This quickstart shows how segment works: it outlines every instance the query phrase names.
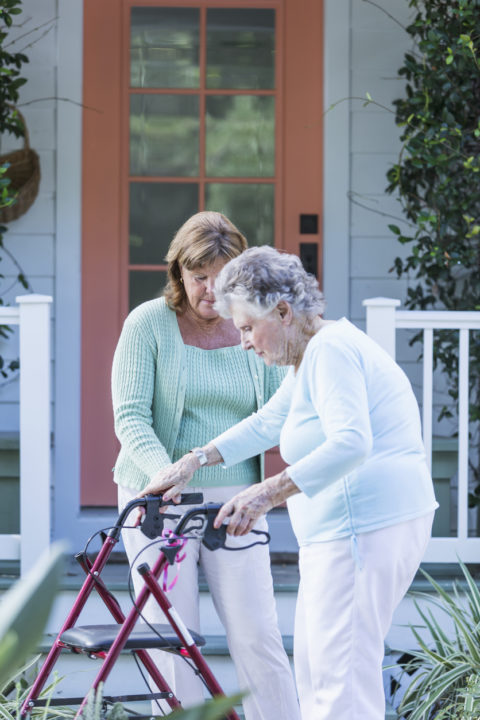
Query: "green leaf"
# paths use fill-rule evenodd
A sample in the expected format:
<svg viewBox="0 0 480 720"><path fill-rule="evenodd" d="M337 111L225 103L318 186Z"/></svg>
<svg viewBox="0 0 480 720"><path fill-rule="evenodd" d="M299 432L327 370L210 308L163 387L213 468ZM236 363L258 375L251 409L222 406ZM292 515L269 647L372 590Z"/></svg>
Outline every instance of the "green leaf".
<svg viewBox="0 0 480 720"><path fill-rule="evenodd" d="M400 235L401 233L400 229L398 226L391 224L389 224L388 227L393 234Z"/></svg>
<svg viewBox="0 0 480 720"><path fill-rule="evenodd" d="M40 639L54 600L63 570L63 556L66 548L64 544L56 543L50 551L43 554L32 570L4 594L0 602L0 688L14 668L19 667L36 647Z"/></svg>
<svg viewBox="0 0 480 720"><path fill-rule="evenodd" d="M185 709L177 710L167 716L172 720L219 720L225 716L236 704L240 703L243 696L242 693L228 697L217 697L200 705Z"/></svg>

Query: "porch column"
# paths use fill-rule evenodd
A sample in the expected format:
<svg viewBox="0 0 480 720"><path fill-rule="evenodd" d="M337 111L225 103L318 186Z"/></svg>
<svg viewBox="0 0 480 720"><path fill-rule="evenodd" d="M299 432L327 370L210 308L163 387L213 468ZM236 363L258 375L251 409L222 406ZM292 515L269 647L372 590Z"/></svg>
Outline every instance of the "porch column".
<svg viewBox="0 0 480 720"><path fill-rule="evenodd" d="M50 439L51 425L50 418L51 388L50 375L50 311L51 297L42 295L29 294L15 298L19 308L20 317L19 340L20 375L20 563L22 575L32 567L41 553L50 543L51 519L51 495L50 490L51 476Z"/></svg>
<svg viewBox="0 0 480 720"><path fill-rule="evenodd" d="M363 304L366 308L366 333L384 349L395 359L395 339L396 335L395 330L395 310L402 302L397 299L378 297L363 300Z"/></svg>

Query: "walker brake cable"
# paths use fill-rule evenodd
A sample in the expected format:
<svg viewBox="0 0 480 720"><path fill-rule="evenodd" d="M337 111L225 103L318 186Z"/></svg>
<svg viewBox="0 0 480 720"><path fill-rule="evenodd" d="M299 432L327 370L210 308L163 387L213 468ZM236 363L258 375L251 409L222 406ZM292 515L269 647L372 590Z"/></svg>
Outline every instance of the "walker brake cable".
<svg viewBox="0 0 480 720"><path fill-rule="evenodd" d="M179 574L179 565L186 557L186 552L181 553L187 543L188 538L184 536L175 534L172 530L164 529L161 537L168 542L168 546L162 546L161 549L168 561L163 570L163 576L162 585L164 592L168 592L174 587L177 582ZM170 565L176 565L176 574L172 581L168 584L168 571Z"/></svg>

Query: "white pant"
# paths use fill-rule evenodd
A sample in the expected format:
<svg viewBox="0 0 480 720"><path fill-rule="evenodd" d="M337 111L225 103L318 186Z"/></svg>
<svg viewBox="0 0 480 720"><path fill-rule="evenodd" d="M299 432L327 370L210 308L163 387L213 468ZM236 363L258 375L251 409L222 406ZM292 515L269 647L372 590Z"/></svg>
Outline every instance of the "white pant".
<svg viewBox="0 0 480 720"><path fill-rule="evenodd" d="M308 545L300 549L300 585L296 611L294 652L295 668L302 720L385 720L385 702L382 677L382 663L384 655L384 640L392 621L393 612L410 586L424 553L430 536L433 518L432 514L375 531L359 534L357 560L353 558L351 538Z"/></svg>
<svg viewBox="0 0 480 720"><path fill-rule="evenodd" d="M202 565L216 610L225 629L230 653L235 664L240 689L249 691L243 703L246 720L298 720L300 716L294 683L278 627L268 546L257 546L248 550L231 552L223 549L210 551L197 540L187 540L185 560L180 563L177 583L167 596L189 628L200 633L198 575L198 563ZM182 659L161 651L153 651L156 663L184 706L203 702L203 685ZM151 541L137 528L123 531L122 536L130 564L141 549ZM238 486L226 488L188 488L188 492L203 492L205 502L224 502L243 488ZM166 622L165 617L153 598L150 598L143 613L149 622ZM157 544L142 553L137 562L146 562L153 566L159 552ZM137 493L129 488L119 487L119 507L123 508ZM260 538L250 534L239 538L228 536L228 545L247 545ZM137 595L144 582L139 575L134 569L132 575ZM256 529L267 530L267 524L264 518L256 524Z"/></svg>

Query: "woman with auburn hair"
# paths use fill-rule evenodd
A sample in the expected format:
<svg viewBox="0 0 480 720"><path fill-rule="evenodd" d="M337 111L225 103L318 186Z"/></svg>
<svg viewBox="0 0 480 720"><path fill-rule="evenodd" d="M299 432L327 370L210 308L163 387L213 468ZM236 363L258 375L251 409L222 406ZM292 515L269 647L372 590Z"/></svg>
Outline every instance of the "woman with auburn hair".
<svg viewBox="0 0 480 720"><path fill-rule="evenodd" d="M214 280L228 261L240 255L248 247L245 238L227 218L218 212L199 212L187 220L174 237L167 254L169 282L161 298L151 300L134 309L125 321L113 361L112 388L116 434L121 444L114 475L121 509L152 482L159 483L175 462L190 451L201 466L205 459L199 448L210 438L259 409L277 389L284 375L281 369L267 368L255 354L242 352L239 333L231 320L222 318L215 309ZM203 568L217 612L223 624L241 688L249 691L243 702L246 720L296 720L299 716L295 687L277 623L268 547L256 546L240 552L210 551L197 540L189 540L176 585L170 592L171 601L188 627L200 632L199 611L198 564ZM222 503L263 478L263 455L248 459L229 470L218 467L199 469L193 491L203 492L205 502ZM184 705L203 702L203 685L181 658L157 650L155 657L161 671ZM124 530L123 541L130 561L153 563L158 555L158 545L141 552L149 542L139 528ZM151 600L143 613L149 622L164 622L163 613ZM136 572L132 573L137 594L143 582ZM267 522L263 516L254 527L265 530ZM249 539L237 541L239 546L249 544Z"/></svg>

